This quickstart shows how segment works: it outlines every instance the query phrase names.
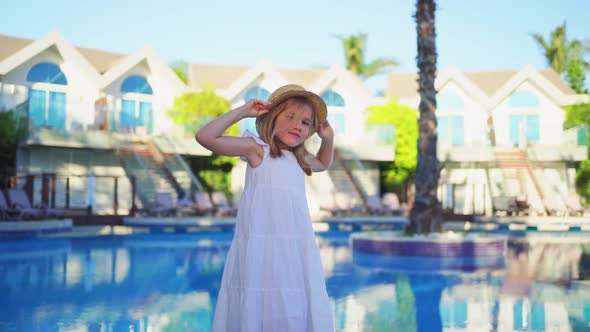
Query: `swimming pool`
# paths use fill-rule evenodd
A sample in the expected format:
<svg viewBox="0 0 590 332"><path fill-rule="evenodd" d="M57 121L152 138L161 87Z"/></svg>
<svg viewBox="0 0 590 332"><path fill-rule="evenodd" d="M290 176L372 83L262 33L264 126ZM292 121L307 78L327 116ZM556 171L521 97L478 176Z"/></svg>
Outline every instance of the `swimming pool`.
<svg viewBox="0 0 590 332"><path fill-rule="evenodd" d="M209 331L225 258L233 233L169 233L70 238L5 239L0 241L0 331ZM510 244L505 266L483 271L426 271L398 270L355 263L348 241L350 232L317 233L337 329L341 331L521 331L590 331L590 242L515 241Z"/></svg>

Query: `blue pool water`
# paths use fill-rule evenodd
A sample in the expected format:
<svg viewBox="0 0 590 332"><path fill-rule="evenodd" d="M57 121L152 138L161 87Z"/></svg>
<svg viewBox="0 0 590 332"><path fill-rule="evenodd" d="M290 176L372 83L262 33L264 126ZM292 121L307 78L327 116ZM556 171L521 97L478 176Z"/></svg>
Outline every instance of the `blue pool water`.
<svg viewBox="0 0 590 332"><path fill-rule="evenodd" d="M233 233L191 233L179 234L163 233L120 236L0 240L0 331L209 331L225 258ZM492 269L463 271L412 271L411 264L405 264L403 271L360 262L372 261L364 255L360 261L349 248L348 232L317 233L337 329L345 331L590 331L590 240L559 243L548 241L515 242L510 244L504 265Z"/></svg>

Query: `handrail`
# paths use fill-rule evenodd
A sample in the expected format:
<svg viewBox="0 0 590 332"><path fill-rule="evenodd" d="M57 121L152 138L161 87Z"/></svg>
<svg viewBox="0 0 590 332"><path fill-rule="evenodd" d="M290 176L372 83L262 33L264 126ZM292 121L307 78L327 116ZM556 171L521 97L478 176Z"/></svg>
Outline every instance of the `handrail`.
<svg viewBox="0 0 590 332"><path fill-rule="evenodd" d="M345 163L343 159L340 155L340 152L338 148L335 148L335 152L334 154L336 158L340 164L343 168L347 176L351 182L353 186L359 195L365 208L367 207L367 195L360 184L359 185L358 181L352 173L352 172Z"/></svg>
<svg viewBox="0 0 590 332"><path fill-rule="evenodd" d="M170 170L165 163L164 156L162 152L159 148L153 141L152 139L148 138L146 141L151 155L156 158L154 160L162 170L163 170L176 191L179 195L183 190L182 188Z"/></svg>
<svg viewBox="0 0 590 332"><path fill-rule="evenodd" d="M176 159L187 174L188 174L192 181L199 191L203 191L203 186L195 175L182 156L176 153L176 144L164 131L160 131L160 134L167 142L169 144L173 147L174 151L174 155ZM156 144L154 142L154 144L160 151L161 153L161 148Z"/></svg>

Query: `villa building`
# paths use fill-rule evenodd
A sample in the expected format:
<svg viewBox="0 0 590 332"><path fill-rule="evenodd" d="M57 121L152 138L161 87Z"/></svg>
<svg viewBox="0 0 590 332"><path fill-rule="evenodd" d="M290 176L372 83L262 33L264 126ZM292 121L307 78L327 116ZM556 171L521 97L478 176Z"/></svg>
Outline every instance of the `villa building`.
<svg viewBox="0 0 590 332"><path fill-rule="evenodd" d="M502 198L519 197L526 200L533 213L557 213L566 211L568 203L578 198L575 194L575 167L577 162L587 159L587 130L585 126L564 130L565 106L589 101L588 95L578 95L551 69L538 70L529 66L517 71L464 72L454 68L440 71L435 82L437 92L438 156L443 166L439 187L439 195L444 206L459 214L491 214L497 209L504 209ZM416 74L390 73L388 77L387 97L398 99L400 103L417 108L419 103Z"/></svg>
<svg viewBox="0 0 590 332"><path fill-rule="evenodd" d="M206 84L213 86L218 94L228 99L234 107L252 98L266 99L274 89L289 82L303 85L322 96L330 107L330 120L337 129L338 160L330 172L312 177L309 194L312 210L318 213L320 205L332 206L336 204L360 205L365 194L379 194L377 160L393 160L393 127L374 130L365 126L364 108L375 103L375 99L358 78L342 68L336 67L324 70L278 70L265 62L249 67L190 65L188 76L191 83L187 87L151 49L143 49L129 55L117 54L98 50L74 47L58 33L52 33L38 40L32 40L0 35L0 110L14 110L26 132L17 150L17 171L20 184L32 188L34 203L64 206L92 206L97 213L126 213L133 205L146 206L153 202L155 191L170 191L176 197L200 189L200 185L184 160L186 156L211 154L191 138L176 133L184 133L166 114L177 96L190 91L198 91ZM321 197L332 198L334 192L345 192L345 200L338 202L320 202ZM240 130L254 130L253 118L240 122ZM55 194L50 200L40 189L46 182ZM236 175L235 188L237 198L241 190L241 177ZM246 164L238 164L235 173L243 172ZM130 194L132 186L137 189L136 197Z"/></svg>
<svg viewBox="0 0 590 332"><path fill-rule="evenodd" d="M190 139L170 135L176 131L172 122L166 115L166 111L172 104L175 97L188 89L166 64L151 49L143 49L131 55L116 54L97 50L74 47L58 33L52 33L38 40L30 40L0 35L0 110L14 110L26 133L19 144L17 152L17 174L21 185L32 187L34 205L41 204L75 207L91 205L96 213L127 214L132 206L131 181L136 182L138 206L149 204L155 191L166 190L176 194L191 189L191 174L181 155L206 155L210 153ZM56 193L50 202L41 192L40 188L45 181L51 183L51 190ZM43 174L56 176L44 178Z"/></svg>
<svg viewBox="0 0 590 332"><path fill-rule="evenodd" d="M178 95L211 87L236 107L252 98L267 99L276 88L288 83L299 84L320 95L328 105L330 122L336 130L336 157L332 169L307 178L310 209L314 215L323 208L348 208L364 204L367 195L380 195L378 162L394 160L394 127L367 125L365 111L369 106L382 104L394 97L401 103L417 108L419 101L415 74L390 73L386 97L375 97L359 78L339 65L324 69L276 68L265 60L250 66L191 64L187 66L188 85L184 84L153 50L146 48L131 54L120 54L74 46L58 33L51 33L37 40L0 35L0 110L14 110L25 132L17 150L17 172L19 183L32 189L34 202L62 206L91 206L95 212L125 214L134 206L147 206L153 202L155 192L167 191L178 197L202 188L185 161L187 157L211 154L170 120L167 112ZM574 190L574 166L586 157L587 132L584 127L563 131L564 106L589 100L587 95L577 95L552 71L526 67L521 70L466 73L453 68L440 72L436 82L438 106L439 157L443 164L439 193L445 207L461 214L492 214L497 197L524 195L533 209L540 212L563 207ZM239 161L234 170L233 190L237 199L242 189L245 163ZM239 124L240 132L255 131L253 119L245 119ZM47 185L55 194L51 200L39 188ZM319 139L316 134L310 141L310 151L318 147Z"/></svg>

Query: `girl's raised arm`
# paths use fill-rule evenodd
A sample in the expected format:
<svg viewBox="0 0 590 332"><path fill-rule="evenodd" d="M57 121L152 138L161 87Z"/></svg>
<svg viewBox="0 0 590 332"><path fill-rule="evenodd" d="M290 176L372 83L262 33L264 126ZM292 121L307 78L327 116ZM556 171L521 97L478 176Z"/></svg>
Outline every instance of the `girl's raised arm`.
<svg viewBox="0 0 590 332"><path fill-rule="evenodd" d="M238 156L245 157L250 165L255 167L262 161L263 151L262 147L251 138L243 137L224 136L223 133L232 125L244 118L251 117L256 117L267 112L268 103L254 99L245 104L212 120L198 131L195 137L197 142L214 153L227 156Z"/></svg>
<svg viewBox="0 0 590 332"><path fill-rule="evenodd" d="M313 172L319 172L327 170L331 165L333 160L334 150L334 131L330 124L326 121L319 125L317 133L322 140L320 147L316 155L308 158L308 162L310 165Z"/></svg>

